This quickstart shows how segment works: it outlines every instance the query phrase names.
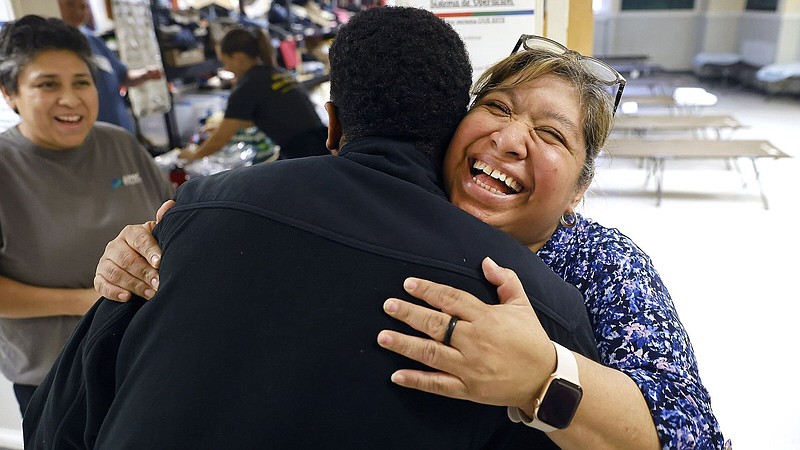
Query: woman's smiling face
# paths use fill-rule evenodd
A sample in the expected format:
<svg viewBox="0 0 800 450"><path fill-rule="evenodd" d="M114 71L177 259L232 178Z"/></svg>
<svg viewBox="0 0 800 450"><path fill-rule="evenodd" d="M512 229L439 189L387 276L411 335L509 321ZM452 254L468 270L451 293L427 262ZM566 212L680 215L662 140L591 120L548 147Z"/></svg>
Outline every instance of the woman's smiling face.
<svg viewBox="0 0 800 450"><path fill-rule="evenodd" d="M41 52L28 62L20 72L18 79L18 88L16 94L6 94L7 102L17 109L22 120L19 126L23 135L39 146L56 150L72 149L81 145L97 119L98 109L98 94L89 68L85 62L71 50L47 50Z"/></svg>
<svg viewBox="0 0 800 450"><path fill-rule="evenodd" d="M459 125L449 146L444 164L445 184L451 202L485 222L508 233L535 251L542 246L557 228L561 215L569 211L580 199L585 189L577 185L586 156L582 111L577 91L570 83L549 73L517 87L490 92L478 101Z"/></svg>

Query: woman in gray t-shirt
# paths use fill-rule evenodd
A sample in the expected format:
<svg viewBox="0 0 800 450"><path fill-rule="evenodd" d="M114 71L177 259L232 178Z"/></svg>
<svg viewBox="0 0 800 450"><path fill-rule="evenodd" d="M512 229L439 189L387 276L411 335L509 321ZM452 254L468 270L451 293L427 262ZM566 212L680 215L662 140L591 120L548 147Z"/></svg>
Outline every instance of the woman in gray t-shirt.
<svg viewBox="0 0 800 450"><path fill-rule="evenodd" d="M92 287L96 263L106 244L125 224L147 219L158 206L172 195L172 187L135 138L123 129L109 124L97 123L98 101L89 46L81 32L57 19L26 16L5 26L0 33L0 87L6 101L20 116L22 122L0 135L0 371L11 381L23 413L31 395L46 374L73 328L99 296Z"/></svg>

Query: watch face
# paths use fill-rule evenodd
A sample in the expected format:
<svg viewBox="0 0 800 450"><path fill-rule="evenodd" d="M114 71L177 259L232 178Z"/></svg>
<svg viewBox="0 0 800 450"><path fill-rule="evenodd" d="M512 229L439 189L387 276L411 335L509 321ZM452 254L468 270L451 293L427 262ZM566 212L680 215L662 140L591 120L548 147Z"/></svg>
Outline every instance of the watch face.
<svg viewBox="0 0 800 450"><path fill-rule="evenodd" d="M566 380L557 378L552 380L536 412L537 419L549 425L559 429L566 428L570 423L579 405L582 395L582 388L579 386Z"/></svg>

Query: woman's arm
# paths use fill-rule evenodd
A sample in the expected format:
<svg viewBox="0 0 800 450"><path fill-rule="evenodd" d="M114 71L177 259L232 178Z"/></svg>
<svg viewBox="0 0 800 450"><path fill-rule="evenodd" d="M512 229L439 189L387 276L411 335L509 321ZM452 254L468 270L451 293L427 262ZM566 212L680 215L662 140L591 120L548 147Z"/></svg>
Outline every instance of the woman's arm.
<svg viewBox="0 0 800 450"><path fill-rule="evenodd" d="M575 354L578 361L579 373L584 395L571 425L566 429L550 433L549 437L563 449L661 449L660 443L651 414L639 388L628 376L618 370L603 366L580 355Z"/></svg>
<svg viewBox="0 0 800 450"><path fill-rule="evenodd" d="M150 80L157 80L163 77L162 71L156 67L147 67L149 68L133 69L128 70L126 79L122 83L128 87L136 87Z"/></svg>
<svg viewBox="0 0 800 450"><path fill-rule="evenodd" d="M186 160L191 161L205 157L215 153L222 149L231 139L237 131L253 123L245 120L224 118L219 125L209 137L200 145L195 150L186 149L181 152L179 157Z"/></svg>
<svg viewBox="0 0 800 450"><path fill-rule="evenodd" d="M30 318L66 315L77 316L84 315L100 296L94 289L76 289L40 287L22 283L0 275L0 317L9 318Z"/></svg>
<svg viewBox="0 0 800 450"><path fill-rule="evenodd" d="M440 312L395 299L386 300L385 309L388 314L431 336L434 340L415 337L388 330L381 331L377 342L382 346L441 371L436 373L401 369L392 375L392 381L403 386L436 394L488 404L520 407L528 415L532 414L534 401L555 366L554 352L514 272L500 268L487 258L482 265L488 281L498 286L499 305L487 305L469 294L450 287L418 279L410 279L404 284L408 293L444 311ZM659 442L650 413L641 393L632 380L622 373L578 356L579 375L585 395L569 428L549 433L549 437L563 448L659 449ZM440 343L452 315L460 317L452 336L450 348Z"/></svg>
<svg viewBox="0 0 800 450"><path fill-rule="evenodd" d="M592 279L596 281L585 293L588 309L594 325L602 364L625 373L638 387L649 408L660 441L665 449L691 448L704 449L718 449L723 447L724 439L710 405L710 397L700 378L696 359L687 333L680 320L667 290L649 258L627 238L608 245L616 248L615 252L597 252L584 258L593 268L575 279Z"/></svg>

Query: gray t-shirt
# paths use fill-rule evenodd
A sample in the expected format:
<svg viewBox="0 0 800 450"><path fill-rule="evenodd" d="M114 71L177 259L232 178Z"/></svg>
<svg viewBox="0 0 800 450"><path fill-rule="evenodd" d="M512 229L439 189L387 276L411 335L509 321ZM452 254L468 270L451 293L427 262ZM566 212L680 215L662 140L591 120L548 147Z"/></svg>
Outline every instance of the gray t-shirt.
<svg viewBox="0 0 800 450"><path fill-rule="evenodd" d="M80 148L64 151L54 151L37 146L22 135L17 126L0 134L0 275L31 285L64 288L91 288L97 263L107 243L116 236L125 225L151 220L161 203L172 196L173 190L165 175L159 170L150 156L130 134L119 127L97 122ZM0 318L0 369L10 381L21 384L38 385L50 368L66 340L80 318L67 316L22 319Z"/></svg>

